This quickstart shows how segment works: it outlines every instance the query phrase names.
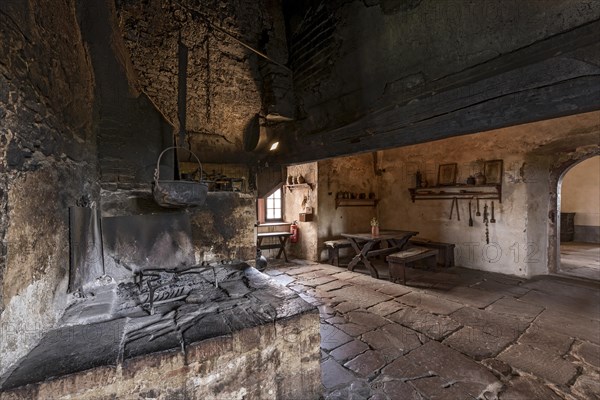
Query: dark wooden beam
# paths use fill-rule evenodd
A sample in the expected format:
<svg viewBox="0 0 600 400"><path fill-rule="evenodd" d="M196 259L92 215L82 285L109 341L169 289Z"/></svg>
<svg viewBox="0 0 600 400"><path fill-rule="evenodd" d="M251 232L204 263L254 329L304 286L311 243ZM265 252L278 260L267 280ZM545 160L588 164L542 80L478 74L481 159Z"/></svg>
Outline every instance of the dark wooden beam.
<svg viewBox="0 0 600 400"><path fill-rule="evenodd" d="M279 133L289 138L282 143L282 151L274 161L284 163L297 163L409 145L563 116L592 111L600 109L600 44L598 37L600 21L595 21L569 31L540 41L510 53L428 83L393 99L385 99L372 110L356 121L341 127L312 134L305 133L303 121L285 126L286 131Z"/></svg>

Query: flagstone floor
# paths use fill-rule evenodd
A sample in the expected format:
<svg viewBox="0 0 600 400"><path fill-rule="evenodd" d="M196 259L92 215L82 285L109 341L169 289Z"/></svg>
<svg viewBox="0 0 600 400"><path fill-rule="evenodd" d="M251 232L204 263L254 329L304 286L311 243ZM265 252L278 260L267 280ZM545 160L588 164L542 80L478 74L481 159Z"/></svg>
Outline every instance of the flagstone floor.
<svg viewBox="0 0 600 400"><path fill-rule="evenodd" d="M271 260L265 272L278 282L292 289L320 309L323 398L328 399L378 400L389 399L600 399L600 287L599 283L548 276L527 280L509 276L459 268L431 270L409 269L405 286L341 268L302 260L292 260L288 263Z"/></svg>
<svg viewBox="0 0 600 400"><path fill-rule="evenodd" d="M568 275L600 281L600 245L596 244L572 242L560 243L560 249L561 265L560 272Z"/></svg>

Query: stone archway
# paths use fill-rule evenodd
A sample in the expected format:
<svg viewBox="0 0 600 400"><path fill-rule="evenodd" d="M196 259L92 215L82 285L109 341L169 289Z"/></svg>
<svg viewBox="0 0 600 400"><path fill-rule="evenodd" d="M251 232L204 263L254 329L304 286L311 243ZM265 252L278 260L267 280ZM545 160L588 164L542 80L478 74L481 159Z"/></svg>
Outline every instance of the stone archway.
<svg viewBox="0 0 600 400"><path fill-rule="evenodd" d="M560 273L560 192L562 184L562 180L569 170L578 164L587 159L600 155L600 147L596 145L590 148L580 149L557 156L560 159L551 167L549 183L550 188L550 199L548 225L548 273Z"/></svg>

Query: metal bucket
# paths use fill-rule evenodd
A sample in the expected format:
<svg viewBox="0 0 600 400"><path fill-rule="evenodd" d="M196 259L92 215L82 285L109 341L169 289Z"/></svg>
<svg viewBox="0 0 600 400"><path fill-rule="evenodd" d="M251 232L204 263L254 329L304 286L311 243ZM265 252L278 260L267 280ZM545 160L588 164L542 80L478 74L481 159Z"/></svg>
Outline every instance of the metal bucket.
<svg viewBox="0 0 600 400"><path fill-rule="evenodd" d="M153 196L157 204L166 208L180 208L200 206L205 203L208 190L208 185L202 179L202 166L197 156L192 152L186 148L174 146L163 150L159 156L154 176ZM198 182L194 181L172 180L160 180L160 161L165 152L179 148L188 151L195 158L199 165L200 176Z"/></svg>

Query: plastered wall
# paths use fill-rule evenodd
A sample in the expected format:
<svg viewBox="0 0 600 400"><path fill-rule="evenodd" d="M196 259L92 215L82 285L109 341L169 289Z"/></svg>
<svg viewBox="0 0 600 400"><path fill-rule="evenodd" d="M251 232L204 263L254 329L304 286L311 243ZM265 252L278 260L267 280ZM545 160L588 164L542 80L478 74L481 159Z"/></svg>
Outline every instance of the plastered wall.
<svg viewBox="0 0 600 400"><path fill-rule="evenodd" d="M553 174L560 166L580 153L598 147L597 139L600 128L598 123L599 113L588 113L417 145L319 162L319 194L318 243L321 250L322 241L336 237L342 232L355 232L368 230L370 217L377 215L383 229L419 230L419 236L433 240L456 243L456 264L471 268L522 276L545 274L553 268L547 254L552 251L548 238L553 234L556 210L552 210ZM457 162L458 171L457 182L465 183L468 176L482 170L484 161L502 159L504 167L502 203L495 201L495 224L489 224L489 245L485 240L485 227L481 217L475 217L476 201L472 203L474 226L469 228L468 200L458 200L462 220L449 219L451 200L411 201L408 189L415 185L415 171L420 170L431 185L436 184L438 165ZM335 208L335 195L338 190L355 192L374 191L379 201L377 209L361 208ZM482 213L485 202L480 200L480 209Z"/></svg>
<svg viewBox="0 0 600 400"><path fill-rule="evenodd" d="M281 189L284 191L284 220L288 222L298 221L300 232L300 240L296 243L292 243L288 245L289 255L300 258L311 260L318 260L318 245L319 207L319 196L318 167L317 163L308 163L300 165L287 167L287 176L298 177L301 175L313 188L303 187L292 187L291 190L285 186ZM312 207L313 211L313 221L299 222L299 214L306 212L306 207Z"/></svg>
<svg viewBox="0 0 600 400"><path fill-rule="evenodd" d="M323 249L323 241L338 238L342 232L370 232L370 220L374 217L378 217L377 208L365 206L344 206L336 208L336 198L339 192L348 192L359 196L363 193L368 197L372 192L377 198L379 194L378 185L379 177L375 175L373 154L369 153L357 156L347 157L326 160L319 162L319 180L320 184L319 195L319 204L320 214L318 231L319 239L319 253L322 258L327 256ZM351 249L342 249L341 255L347 254Z"/></svg>

